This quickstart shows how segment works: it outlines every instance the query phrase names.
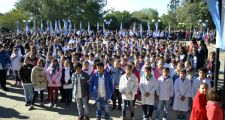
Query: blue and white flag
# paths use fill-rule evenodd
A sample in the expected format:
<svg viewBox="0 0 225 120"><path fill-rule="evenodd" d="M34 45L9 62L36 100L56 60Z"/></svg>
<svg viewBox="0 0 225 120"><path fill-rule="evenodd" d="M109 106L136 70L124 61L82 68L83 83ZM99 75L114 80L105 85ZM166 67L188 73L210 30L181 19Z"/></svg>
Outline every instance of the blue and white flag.
<svg viewBox="0 0 225 120"><path fill-rule="evenodd" d="M220 17L219 8L219 1L217 0L206 0L208 7L214 23L215 24L217 33L216 38L216 48L223 48L224 44L223 46L223 42L222 38L225 37L223 34L222 36L223 31L221 30L225 28L220 25L222 25L220 21L221 15ZM222 7L222 17L225 15L223 15L224 13L224 7ZM223 18L222 23L224 20ZM223 4L224 2L224 0L223 0Z"/></svg>
<svg viewBox="0 0 225 120"><path fill-rule="evenodd" d="M58 25L59 31L62 35L62 31L61 22L62 21L58 20Z"/></svg>
<svg viewBox="0 0 225 120"><path fill-rule="evenodd" d="M67 35L68 33L67 25L67 21L65 20L63 20L64 24L64 35Z"/></svg>
<svg viewBox="0 0 225 120"><path fill-rule="evenodd" d="M104 22L103 23L103 33L105 33L105 29Z"/></svg>
<svg viewBox="0 0 225 120"><path fill-rule="evenodd" d="M158 33L158 24L160 23L156 22L155 25L155 32Z"/></svg>
<svg viewBox="0 0 225 120"><path fill-rule="evenodd" d="M76 33L76 24L74 22L74 33Z"/></svg>
<svg viewBox="0 0 225 120"><path fill-rule="evenodd" d="M45 24L47 24L46 28L46 32L49 32L49 21L47 21L47 23Z"/></svg>
<svg viewBox="0 0 225 120"><path fill-rule="evenodd" d="M41 33L43 34L44 31L43 26L43 20L41 16Z"/></svg>
<svg viewBox="0 0 225 120"><path fill-rule="evenodd" d="M36 19L34 19L33 22L33 32L36 33Z"/></svg>
<svg viewBox="0 0 225 120"><path fill-rule="evenodd" d="M50 21L50 29L49 27L51 35L53 35L53 30L52 21Z"/></svg>
<svg viewBox="0 0 225 120"><path fill-rule="evenodd" d="M99 22L97 22L97 31L99 31Z"/></svg>
<svg viewBox="0 0 225 120"><path fill-rule="evenodd" d="M82 31L82 21L80 21L80 31Z"/></svg>
<svg viewBox="0 0 225 120"><path fill-rule="evenodd" d="M87 30L89 34L91 30L90 29L90 23L88 21L88 25Z"/></svg>
<svg viewBox="0 0 225 120"><path fill-rule="evenodd" d="M133 28L133 32L137 31L136 30L136 23L134 21Z"/></svg>
<svg viewBox="0 0 225 120"><path fill-rule="evenodd" d="M150 25L149 20L147 24L148 29L148 33L150 33Z"/></svg>
<svg viewBox="0 0 225 120"><path fill-rule="evenodd" d="M120 32L124 31L123 30L123 25L121 21L120 28Z"/></svg>
<svg viewBox="0 0 225 120"><path fill-rule="evenodd" d="M19 21L16 22L17 33L21 32L20 31L20 28Z"/></svg>
<svg viewBox="0 0 225 120"><path fill-rule="evenodd" d="M142 38L142 33L143 31L142 26L142 22L139 26L140 35Z"/></svg>
<svg viewBox="0 0 225 120"><path fill-rule="evenodd" d="M27 19L25 22L26 29L25 27L26 34L28 34L29 30L29 24Z"/></svg>
<svg viewBox="0 0 225 120"><path fill-rule="evenodd" d="M55 20L55 31L58 35L59 32L57 20Z"/></svg>
<svg viewBox="0 0 225 120"><path fill-rule="evenodd" d="M69 34L71 34L72 28L72 24L70 19L68 19L69 25Z"/></svg>

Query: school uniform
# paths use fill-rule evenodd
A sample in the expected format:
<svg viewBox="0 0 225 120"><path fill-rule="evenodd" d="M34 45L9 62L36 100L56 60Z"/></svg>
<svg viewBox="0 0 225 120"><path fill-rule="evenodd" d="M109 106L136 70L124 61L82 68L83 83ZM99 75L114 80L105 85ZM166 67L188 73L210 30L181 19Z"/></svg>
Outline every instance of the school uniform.
<svg viewBox="0 0 225 120"><path fill-rule="evenodd" d="M62 71L62 79L61 77L62 88L61 86L62 91L61 95L62 97L62 101L64 101L68 104L70 104L72 101L72 83L71 79L73 72L74 71L70 68L63 68Z"/></svg>

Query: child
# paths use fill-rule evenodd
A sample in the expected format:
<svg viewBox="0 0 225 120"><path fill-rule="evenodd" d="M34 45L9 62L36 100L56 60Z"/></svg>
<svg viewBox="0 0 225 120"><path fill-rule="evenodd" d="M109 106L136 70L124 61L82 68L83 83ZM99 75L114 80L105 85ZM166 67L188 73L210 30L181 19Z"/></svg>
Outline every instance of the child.
<svg viewBox="0 0 225 120"><path fill-rule="evenodd" d="M33 90L33 86L31 82L31 72L33 67L34 66L30 64L30 57L26 57L24 61L24 64L20 67L19 72L19 76L22 82L22 84L24 92L25 99L26 103L25 106L31 106L32 109Z"/></svg>
<svg viewBox="0 0 225 120"><path fill-rule="evenodd" d="M208 85L205 83L201 83L199 86L197 94L194 98L193 103L192 109L190 117L190 120L207 120L206 111L206 102L207 104L206 94L208 89ZM218 119L213 119L216 120Z"/></svg>
<svg viewBox="0 0 225 120"><path fill-rule="evenodd" d="M47 84L47 78L46 78L43 66L44 61L41 59L39 59L37 63L37 66L36 66L32 69L31 78L32 83L34 87L34 93L33 102L32 100L33 104L35 100L38 95L38 92L40 92L41 104L42 106L43 104L43 93L45 88L46 90Z"/></svg>
<svg viewBox="0 0 225 120"><path fill-rule="evenodd" d="M140 83L140 90L142 94L141 93L142 108L144 113L143 118L144 116L143 120L147 120L152 118L152 115L154 108L155 92L158 88L158 84L157 82L151 73L151 67L149 66L145 66L145 72L143 77L141 78Z"/></svg>
<svg viewBox="0 0 225 120"><path fill-rule="evenodd" d="M62 92L62 98L63 102L65 99L66 104L69 105L71 104L72 100L72 83L71 79L73 71L70 67L71 67L69 59L68 61L67 59L64 63L64 68L62 70L62 76L61 81L63 90L62 88L62 90L63 94Z"/></svg>
<svg viewBox="0 0 225 120"><path fill-rule="evenodd" d="M216 89L211 89L207 92L206 96L208 101L206 107L207 115L207 119L210 120L223 120L223 114L224 116L223 112L224 113L219 103L218 104L219 98L219 97L215 90Z"/></svg>
<svg viewBox="0 0 225 120"><path fill-rule="evenodd" d="M168 111L169 103L169 102L171 99L173 95L173 81L171 77L169 75L170 71L169 73L169 68L165 68L164 66L162 73L163 71L162 76L159 77L158 82L158 87L157 94L159 97L159 102L157 107L156 116L156 120L158 120L160 116L161 110L163 110L163 120L166 120Z"/></svg>
<svg viewBox="0 0 225 120"><path fill-rule="evenodd" d="M138 86L138 82L137 78L132 72L132 67L131 65L127 65L126 68L126 72L125 74L121 76L119 86L119 90L122 95L122 103L123 101L122 108L122 119L125 120L126 112L126 107L128 103L130 105L131 119L132 120L134 120L134 101L135 95L137 91Z"/></svg>
<svg viewBox="0 0 225 120"><path fill-rule="evenodd" d="M13 52L10 58L11 58L11 62L13 73L13 74L15 80L15 84L13 85L21 85L21 82L18 75L18 70L19 70L22 58L22 54L21 56L18 52L18 50L19 49L15 48L14 47Z"/></svg>
<svg viewBox="0 0 225 120"><path fill-rule="evenodd" d="M59 64L57 59L55 58L51 60L51 65L48 67L47 72L48 85L50 100L50 107L53 107L55 104L55 108L57 103L58 98L58 94L59 88L61 85L61 80L60 82L62 75L62 70L60 65ZM54 98L53 96L54 94Z"/></svg>
<svg viewBox="0 0 225 120"><path fill-rule="evenodd" d="M186 77L186 70L184 69L183 68L180 72L180 76L179 78L175 80L174 89L175 96L174 99L173 108L176 112L176 119L179 120L186 120L186 116L188 109L189 111L188 103L189 99L188 99L191 95L191 84L190 79L189 81Z"/></svg>
<svg viewBox="0 0 225 120"><path fill-rule="evenodd" d="M195 79L194 78L192 89L191 93L192 91L192 96L193 98L196 94L198 90L198 88L201 83L205 83L208 84L208 88L210 89L211 88L211 84L209 79L206 78L206 70L202 68L198 70L198 73L199 77Z"/></svg>

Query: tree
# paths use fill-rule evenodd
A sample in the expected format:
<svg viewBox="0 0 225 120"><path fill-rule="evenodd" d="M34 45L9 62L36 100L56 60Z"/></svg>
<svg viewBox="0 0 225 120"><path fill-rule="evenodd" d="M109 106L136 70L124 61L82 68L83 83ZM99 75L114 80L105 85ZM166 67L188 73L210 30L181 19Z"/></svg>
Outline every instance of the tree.
<svg viewBox="0 0 225 120"><path fill-rule="evenodd" d="M18 21L20 23L20 27L23 28L25 27L25 23L23 23L23 20L25 20L29 19L30 15L28 12L18 9L15 9L7 13L4 13L6 14L0 16L0 27L3 28L10 30L16 30L16 22Z"/></svg>

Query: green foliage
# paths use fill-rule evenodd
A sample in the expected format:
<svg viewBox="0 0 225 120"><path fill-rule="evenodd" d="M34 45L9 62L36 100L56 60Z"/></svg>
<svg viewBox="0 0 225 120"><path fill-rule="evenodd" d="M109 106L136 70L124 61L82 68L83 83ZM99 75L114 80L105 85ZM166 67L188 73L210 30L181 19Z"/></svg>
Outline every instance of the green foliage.
<svg viewBox="0 0 225 120"><path fill-rule="evenodd" d="M31 13L35 16L41 16L45 19L43 20L48 20L65 19L70 18L72 22L74 22L78 25L80 21L88 23L87 22L89 21L91 25L95 25L97 21L98 21L101 19L104 12L102 9L106 4L106 0L21 0L16 3L16 8L22 9Z"/></svg>
<svg viewBox="0 0 225 120"><path fill-rule="evenodd" d="M22 10L16 9L17 10L13 10L3 15L0 15L0 28L4 28L10 30L16 30L16 22L19 21L21 29L22 28L26 27L25 26L25 22L24 24L23 22L24 19L28 19L30 15L28 12Z"/></svg>

